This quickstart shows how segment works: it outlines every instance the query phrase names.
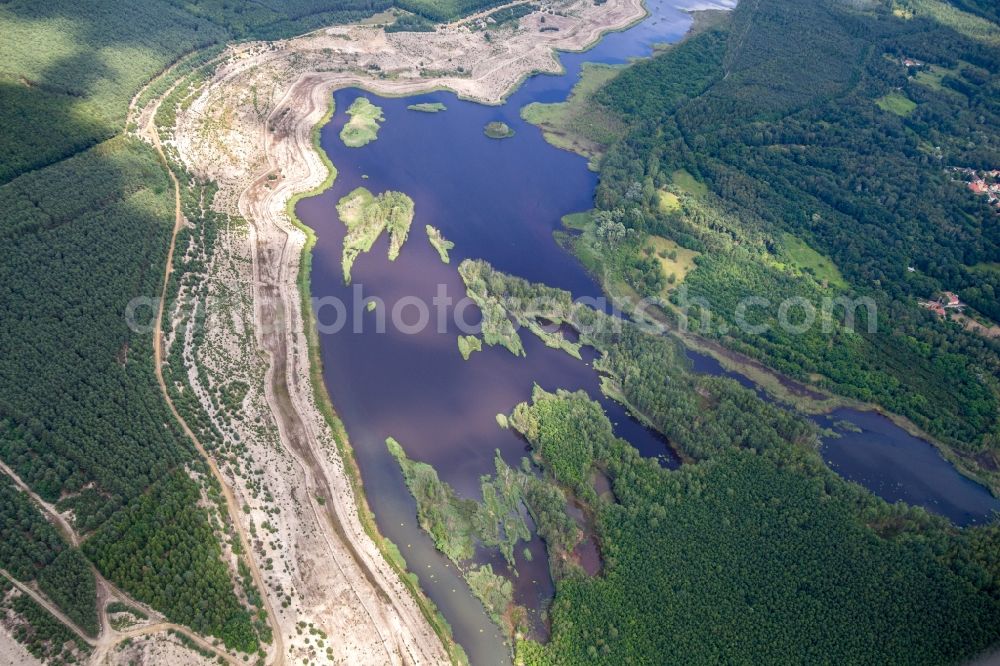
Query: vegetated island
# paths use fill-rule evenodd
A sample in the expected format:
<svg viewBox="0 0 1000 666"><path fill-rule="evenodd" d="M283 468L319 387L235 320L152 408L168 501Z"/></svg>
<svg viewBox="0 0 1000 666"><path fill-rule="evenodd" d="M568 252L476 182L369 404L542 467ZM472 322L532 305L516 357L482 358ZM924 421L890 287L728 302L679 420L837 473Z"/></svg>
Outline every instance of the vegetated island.
<svg viewBox="0 0 1000 666"><path fill-rule="evenodd" d="M491 294L488 281L495 273L490 265L483 260L467 260L460 263L459 272L466 286L468 295L483 311L482 332L487 345L501 344L516 355L525 355L519 335L511 320L532 332L550 348L561 349L577 359L581 359L581 343L566 339L559 329L551 330L553 326L557 327L566 322L573 310L568 305L560 311L547 310L543 312L525 311L518 308L508 308L502 296Z"/></svg>
<svg viewBox="0 0 1000 666"><path fill-rule="evenodd" d="M509 635L528 629L527 611L513 603L512 582L505 576L495 573L490 564L478 566L473 560L477 543L487 548L499 550L509 566L513 566L516 543L531 540L531 533L520 509L523 504L545 525L542 529L553 545L567 544L559 553L569 553L583 535L575 523L565 512L566 498L560 489L528 473L509 467L497 453L495 459L496 476L482 476L482 502L461 498L450 485L441 481L433 466L409 459L399 443L391 437L386 440L387 447L400 466L406 483L417 504L418 521L423 529L431 535L437 548L448 557L462 573L474 594L481 600L491 619Z"/></svg>
<svg viewBox="0 0 1000 666"><path fill-rule="evenodd" d="M340 137L344 144L349 147L361 147L375 140L381 123L384 119L381 107L373 104L366 97L357 97L346 112L351 117L341 130Z"/></svg>
<svg viewBox="0 0 1000 666"><path fill-rule="evenodd" d="M669 663L689 656L717 654L731 644L714 627L739 626L745 654L810 652L848 662L873 658L887 662L916 640L934 663L954 662L995 642L1000 606L992 595L997 579L984 565L996 550L996 529L956 532L948 521L918 508L890 504L840 477L826 466L817 452L818 430L804 416L765 401L732 380L693 372L680 342L574 301L568 292L495 271L483 261L461 264L482 301L503 307L516 322L529 315L570 322L599 354L594 366L604 375L601 389L666 437L686 465L670 470L643 458L627 441L617 438L605 411L584 392L534 390L531 399L496 421L519 432L530 444L530 456L513 468L496 459L494 476L481 476L482 503L463 498L428 466L394 452L416 502L419 521L440 550L459 562L476 542L507 557L520 548L520 524L510 507L526 507L546 548L556 592L549 612L552 634L545 645L523 637L516 640L516 661L523 664L586 663L604 655L603 663L623 663L636 655L655 655L655 663ZM524 629L525 614L504 592L511 579L498 572L480 570L465 578L508 635ZM578 547L588 537L598 546L600 577L585 568ZM884 621L901 633L891 638L866 628ZM584 508L582 525L566 513L568 505ZM869 599L892 599L884 608L873 607ZM782 564L791 556L804 565L790 569ZM935 615L920 611L931 607L948 609ZM718 614L718 622L705 623L706 613ZM698 599L711 599L711 608L698 606ZM509 528L497 536L496 524Z"/></svg>
<svg viewBox="0 0 1000 666"><path fill-rule="evenodd" d="M484 262L463 261L458 268L459 272L466 285L468 295L480 309L482 314L481 333L486 344L492 346L499 344L503 346L516 356L526 356L521 339L500 298L490 294L490 289L482 278Z"/></svg>
<svg viewBox="0 0 1000 666"><path fill-rule="evenodd" d="M472 353L478 351L482 351L482 343L481 339L473 335L460 335L458 338L458 348L464 360L468 360Z"/></svg>
<svg viewBox="0 0 1000 666"><path fill-rule="evenodd" d="M484 129L486 136L493 139L506 139L514 136L515 131L505 123L501 121L494 121L487 124Z"/></svg>
<svg viewBox="0 0 1000 666"><path fill-rule="evenodd" d="M409 105L407 108L409 110L427 113L436 113L446 111L447 107L443 103L437 102L428 102L426 103L418 103Z"/></svg>
<svg viewBox="0 0 1000 666"><path fill-rule="evenodd" d="M375 196L364 187L359 187L341 199L336 206L338 214L348 230L343 246L342 265L345 283L350 283L351 278L350 274L353 263L360 253L369 251L378 237L384 230L388 230L389 236L388 258L391 262L397 258L401 248L407 237L414 213L414 205L412 199L402 192L387 191Z"/></svg>
<svg viewBox="0 0 1000 666"><path fill-rule="evenodd" d="M429 240L431 244L438 252L442 262L446 264L450 263L449 251L454 248L454 243L445 238L438 229L430 225L426 225L425 229Z"/></svg>

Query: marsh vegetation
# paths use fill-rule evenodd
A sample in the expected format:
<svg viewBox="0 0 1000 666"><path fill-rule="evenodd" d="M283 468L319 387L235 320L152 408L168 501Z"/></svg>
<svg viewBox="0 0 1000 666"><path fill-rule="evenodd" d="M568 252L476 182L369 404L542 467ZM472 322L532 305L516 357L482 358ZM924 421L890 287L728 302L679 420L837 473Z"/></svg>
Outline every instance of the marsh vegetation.
<svg viewBox="0 0 1000 666"><path fill-rule="evenodd" d="M409 110L427 113L435 113L442 112L447 110L447 106L440 102L426 102L413 104L406 106Z"/></svg>

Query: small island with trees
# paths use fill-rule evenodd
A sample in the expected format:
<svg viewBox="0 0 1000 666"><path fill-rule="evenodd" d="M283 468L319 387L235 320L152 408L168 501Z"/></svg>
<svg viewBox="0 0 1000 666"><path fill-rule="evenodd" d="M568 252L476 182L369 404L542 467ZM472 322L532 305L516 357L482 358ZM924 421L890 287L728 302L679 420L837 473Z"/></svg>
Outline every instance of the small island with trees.
<svg viewBox="0 0 1000 666"><path fill-rule="evenodd" d="M442 262L446 264L450 263L449 251L454 248L454 243L446 239L438 229L430 225L426 225L425 230L431 244L438 252Z"/></svg>
<svg viewBox="0 0 1000 666"><path fill-rule="evenodd" d="M384 118L381 107L375 105L365 97L357 97L346 112L351 117L341 130L340 137L344 144L349 147L361 147L377 139L377 135Z"/></svg>
<svg viewBox="0 0 1000 666"><path fill-rule="evenodd" d="M388 230L389 238L388 258L391 262L396 259L408 234L414 213L414 205L412 199L402 192L387 191L375 196L364 187L359 187L341 199L337 205L338 214L348 230L343 243L342 266L345 283L351 283L351 268L357 256L363 252L368 252L384 230Z"/></svg>
<svg viewBox="0 0 1000 666"><path fill-rule="evenodd" d="M487 124L484 128L484 132L486 136L492 139L506 139L514 136L515 132L512 128L502 121L494 121Z"/></svg>

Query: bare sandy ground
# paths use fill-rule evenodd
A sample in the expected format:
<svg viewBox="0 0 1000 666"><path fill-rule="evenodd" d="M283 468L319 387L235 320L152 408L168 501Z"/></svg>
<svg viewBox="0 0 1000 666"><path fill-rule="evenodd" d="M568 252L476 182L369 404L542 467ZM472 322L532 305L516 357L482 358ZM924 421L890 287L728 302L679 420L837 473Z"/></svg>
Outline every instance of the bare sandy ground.
<svg viewBox="0 0 1000 666"><path fill-rule="evenodd" d="M174 145L191 171L220 184L220 203L234 211L241 206L236 199L260 198L261 192L247 190L256 177L274 171L285 181L278 186L281 199L319 184L327 173L311 150L297 151L294 133L308 134L326 111L331 90L355 85L384 95L404 95L446 88L466 98L488 104L498 104L528 75L535 72L557 73L562 70L555 51L583 50L594 44L606 31L623 29L646 15L641 0L610 0L598 6L590 0L556 0L542 3L542 10L522 18L519 25L488 32L473 30L474 17L429 33L388 33L376 26L337 26L291 40L271 43L250 43L234 47L209 86L178 120ZM279 136L266 126L268 120L290 136ZM314 96L323 101L316 110L308 100Z"/></svg>
<svg viewBox="0 0 1000 666"><path fill-rule="evenodd" d="M0 666L41 666L42 662L37 659L28 652L24 646L15 639L7 628L0 624Z"/></svg>
<svg viewBox="0 0 1000 666"><path fill-rule="evenodd" d="M204 289L192 289L184 298L201 299L209 313L204 340L196 345L182 333L167 336L166 345L183 345L189 384L233 449L216 459L244 511L242 521L252 537L252 558L261 566L265 589L286 654L295 663L307 658L313 663L447 663L448 654L417 603L365 531L354 492L333 432L321 413L311 384L306 329L296 280L305 237L286 216L286 204L294 194L320 186L328 171L312 144L312 131L328 110L333 88L355 85L385 94L406 94L444 87L482 103L498 103L530 73L560 71L554 50L580 50L593 44L605 31L624 28L646 15L640 0L610 0L599 6L588 0L556 0L511 26L487 33L470 29L477 17L439 28L435 33L392 33L370 26L339 26L284 42L243 44L231 49L225 62L178 121L167 147L196 177L219 184L215 207L233 218L211 257ZM225 413L211 396L224 384L236 380L250 387L237 414Z"/></svg>
<svg viewBox="0 0 1000 666"><path fill-rule="evenodd" d="M215 659L210 659L181 644L176 638L159 635L146 635L135 638L127 645L121 647L105 656L100 664L110 666L154 666L166 664L183 664L187 666L211 666L218 663Z"/></svg>

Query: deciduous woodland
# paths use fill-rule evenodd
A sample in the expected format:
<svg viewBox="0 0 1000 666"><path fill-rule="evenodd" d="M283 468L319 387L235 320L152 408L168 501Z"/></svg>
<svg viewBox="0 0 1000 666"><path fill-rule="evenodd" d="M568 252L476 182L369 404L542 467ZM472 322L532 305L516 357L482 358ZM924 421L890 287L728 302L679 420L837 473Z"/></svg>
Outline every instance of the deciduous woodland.
<svg viewBox="0 0 1000 666"><path fill-rule="evenodd" d="M890 505L830 471L817 453L817 429L799 415L765 401L732 380L694 374L678 342L572 302L570 294L497 272L484 262L465 262L460 270L479 295L519 322L529 315L578 327L582 341L600 352L594 367L604 375L603 389L663 433L689 463L676 470L665 469L616 437L601 407L584 393L548 392L536 387L532 400L498 421L519 431L532 447L520 470L511 470L498 458L496 476L483 478L484 505L460 498L426 465L411 461L392 443L417 504L421 523L457 563L470 556L474 543L509 554L526 535L508 526L500 542L481 531L480 515L514 517L518 501L526 504L547 547L557 593L549 614L553 637L544 645L528 640L517 641L518 660L527 663L646 663L766 660L774 662L874 660L887 663L950 663L976 654L998 639L1000 579L996 578L998 527L955 529L946 520L903 505ZM565 518L569 501L581 504L593 515L603 568L599 576L587 576L571 555L581 536L579 526ZM610 493L594 488L598 476L611 479ZM518 608L511 606L506 615L490 609L495 616L519 618ZM507 500L491 510L496 487Z"/></svg>
<svg viewBox="0 0 1000 666"><path fill-rule="evenodd" d="M984 267L1000 254L996 208L956 179L950 167L995 168L1000 160L995 89L1000 28L986 20L990 11L968 2L958 12L943 2L877 3L862 7L832 2L765 0L741 3L728 19L705 21L702 30L653 58L633 65L596 90L584 86L576 103L605 121L575 124L573 115L552 126L603 146L595 214L576 227L585 233L564 240L596 274L607 274L609 283L666 301L663 315L675 321L686 311L690 328L764 362L782 372L849 398L872 402L908 418L964 457L966 465L988 478L1000 441L998 410L998 349L996 340L938 318L918 302L954 290L977 316L997 319L997 272ZM803 335L789 333L777 324L778 303L798 296L818 304L826 297L873 298L878 317L860 308L852 331L845 327L845 309L834 307L831 328L812 327ZM693 270L670 280L649 248L649 238L666 238L695 253ZM772 306L747 309L748 328L736 322L737 303L749 296L768 299ZM892 90L916 104L902 116L877 102ZM684 307L692 303L709 303L711 318L699 307ZM764 335L747 331L761 325L769 327ZM784 38L790 29L802 39Z"/></svg>

